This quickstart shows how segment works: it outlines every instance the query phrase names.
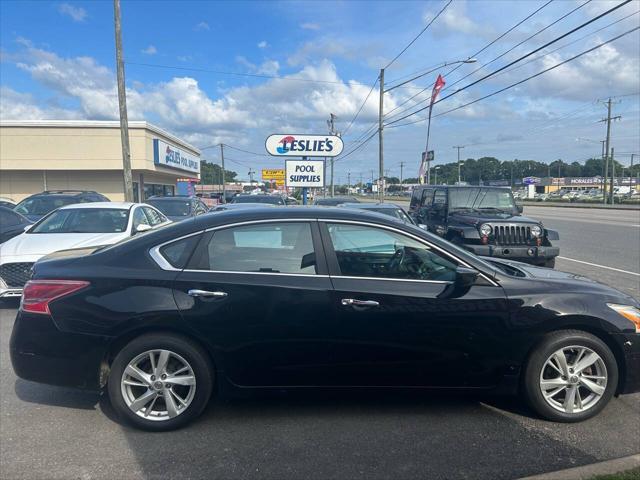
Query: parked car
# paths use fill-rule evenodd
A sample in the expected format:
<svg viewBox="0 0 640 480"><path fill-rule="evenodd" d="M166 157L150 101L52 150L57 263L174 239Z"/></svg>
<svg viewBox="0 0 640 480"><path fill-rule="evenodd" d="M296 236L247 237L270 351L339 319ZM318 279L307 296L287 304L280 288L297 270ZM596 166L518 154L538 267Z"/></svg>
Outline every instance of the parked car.
<svg viewBox="0 0 640 480"><path fill-rule="evenodd" d="M183 196L153 196L145 201L146 204L151 205L162 212L168 218L174 222L183 220L207 213L210 209L204 202L197 197Z"/></svg>
<svg viewBox="0 0 640 480"><path fill-rule="evenodd" d="M36 263L26 287L10 341L10 357L16 374L26 380L89 389L106 389L115 412L131 424L147 430L169 430L183 426L202 412L211 396L269 388L368 387L447 388L520 393L539 415L552 421L575 422L595 416L614 395L640 391L640 304L633 298L610 287L573 275L514 262L500 266L495 258L492 264L422 229L380 215L346 208L306 208L285 207L229 211L181 222L90 253L80 250L62 252Z"/></svg>
<svg viewBox="0 0 640 480"><path fill-rule="evenodd" d="M33 223L25 217L9 208L0 205L0 244L1 244L14 237L24 232L25 228Z"/></svg>
<svg viewBox="0 0 640 480"><path fill-rule="evenodd" d="M314 205L321 206L336 206L340 205L344 203L360 203L358 199L352 196L337 196L335 197L318 198L314 201Z"/></svg>
<svg viewBox="0 0 640 480"><path fill-rule="evenodd" d="M12 209L16 207L16 203L13 199L5 197L0 197L0 207L4 207Z"/></svg>
<svg viewBox="0 0 640 480"><path fill-rule="evenodd" d="M0 244L0 298L20 296L29 277L34 263L41 258L56 251L108 245L116 243L133 235L171 223L161 212L149 205L120 202L97 202L64 206L51 213L28 229L22 234Z"/></svg>
<svg viewBox="0 0 640 480"><path fill-rule="evenodd" d="M212 212L220 212L230 210L235 210L253 208L257 208L276 207L278 206L274 204L264 203L226 203L218 206L210 210Z"/></svg>
<svg viewBox="0 0 640 480"><path fill-rule="evenodd" d="M34 222L39 220L52 211L66 205L81 203L100 202L109 202L108 198L94 191L64 190L49 190L36 194L32 195L21 201L15 208L16 211Z"/></svg>
<svg viewBox="0 0 640 480"><path fill-rule="evenodd" d="M402 207L392 203L368 203L360 202L358 203L345 203L338 206L344 208L352 208L383 214L391 217L404 223L412 225L417 225L413 219L408 215Z"/></svg>
<svg viewBox="0 0 640 480"><path fill-rule="evenodd" d="M286 198L285 196L285 201L286 205L298 205L299 203L297 199L293 197L287 196Z"/></svg>
<svg viewBox="0 0 640 480"><path fill-rule="evenodd" d="M278 195L256 194L248 194L244 195L238 195L233 198L231 204L248 203L254 203L269 204L281 206L285 206L285 201L282 197Z"/></svg>
<svg viewBox="0 0 640 480"><path fill-rule="evenodd" d="M423 186L414 188L409 212L417 223L427 225L428 230L478 255L494 257L502 257L552 268L555 266L555 259L559 254L559 248L552 246L551 240L558 240L559 236L556 231L545 228L541 222L521 215L522 207L516 204L510 189L497 187L451 186Z"/></svg>

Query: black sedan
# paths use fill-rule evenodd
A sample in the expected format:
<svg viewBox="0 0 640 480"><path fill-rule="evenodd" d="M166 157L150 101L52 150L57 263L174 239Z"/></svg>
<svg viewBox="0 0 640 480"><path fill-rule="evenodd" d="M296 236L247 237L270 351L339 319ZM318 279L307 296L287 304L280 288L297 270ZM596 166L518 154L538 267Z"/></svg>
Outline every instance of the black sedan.
<svg viewBox="0 0 640 480"><path fill-rule="evenodd" d="M640 314L638 301L607 286L572 275L514 263L493 265L419 228L380 215L342 208L307 208L285 207L228 211L198 217L104 248L60 252L35 264L32 280L27 283L10 342L10 355L16 375L32 381L92 389L106 388L117 414L139 428L162 431L182 426L202 413L211 395L268 388L348 387L459 388L519 393L542 418L573 423L597 415L614 395L640 391Z"/></svg>
<svg viewBox="0 0 640 480"><path fill-rule="evenodd" d="M183 196L153 196L144 202L151 205L159 210L173 222L178 222L193 217L201 215L208 212L209 207L197 197Z"/></svg>
<svg viewBox="0 0 640 480"><path fill-rule="evenodd" d="M9 208L0 205L0 244L24 232L26 227L33 223L29 219Z"/></svg>

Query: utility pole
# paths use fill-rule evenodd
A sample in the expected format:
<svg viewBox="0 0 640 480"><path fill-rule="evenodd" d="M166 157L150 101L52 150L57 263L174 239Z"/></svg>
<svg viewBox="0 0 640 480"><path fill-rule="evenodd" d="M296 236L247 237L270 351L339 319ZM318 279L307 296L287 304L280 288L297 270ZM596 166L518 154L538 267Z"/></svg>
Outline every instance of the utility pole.
<svg viewBox="0 0 640 480"><path fill-rule="evenodd" d="M466 147L464 146L453 146L453 148L457 149L457 157L458 177L458 184L460 184L461 180L461 173L460 154L460 150Z"/></svg>
<svg viewBox="0 0 640 480"><path fill-rule="evenodd" d="M379 199L380 203L384 203L384 176L383 178L384 170L383 141L383 122L384 100L384 75L385 71L383 67L380 71L379 84L379 116L378 120L379 152L379 187L378 185L379 193Z"/></svg>
<svg viewBox="0 0 640 480"><path fill-rule="evenodd" d="M614 203L614 186L615 170L614 153L614 149L612 146L611 151L611 174L610 181L609 198L609 202L612 206Z"/></svg>
<svg viewBox="0 0 640 480"><path fill-rule="evenodd" d="M251 167L248 173L248 174L250 178L250 184L252 188L253 186L253 176L255 172Z"/></svg>
<svg viewBox="0 0 640 480"><path fill-rule="evenodd" d="M221 170L222 168L221 175L221 192L220 203L224 204L225 202L226 204L225 193L225 175L224 152L224 144L220 142L221 158Z"/></svg>
<svg viewBox="0 0 640 480"><path fill-rule="evenodd" d="M131 165L127 110L126 101L125 76L122 47L121 28L120 0L114 0L115 41L116 47L117 79L118 98L120 122L123 169L123 176L124 198L126 202L133 202L134 198ZM144 201L144 199L139 200Z"/></svg>
<svg viewBox="0 0 640 480"><path fill-rule="evenodd" d="M558 178L562 177L561 176L561 170L562 160L560 159L558 159Z"/></svg>
<svg viewBox="0 0 640 480"><path fill-rule="evenodd" d="M403 169L405 162L400 162L400 182L401 188L402 190L403 178Z"/></svg>
<svg viewBox="0 0 640 480"><path fill-rule="evenodd" d="M348 185L347 194L350 194L351 184L350 176L351 178L350 170L347 175L348 179Z"/></svg>
<svg viewBox="0 0 640 480"><path fill-rule="evenodd" d="M606 175L607 175L605 169L605 146L606 140L599 141L602 145L602 153L601 157L602 161L602 171L601 188L603 191L603 199L604 197L605 193L604 187L605 189Z"/></svg>
<svg viewBox="0 0 640 480"><path fill-rule="evenodd" d="M607 118L600 121L602 122L606 122L607 127L606 130L606 145L605 150L606 154L605 163L605 178L608 176L609 164L610 141L611 119L620 119L622 116L611 117L612 100L611 96L606 103L607 105ZM606 204L607 202L607 183L605 179L605 181L603 195L603 203ZM609 197L611 201L613 198L612 192L613 190L613 182L609 187Z"/></svg>
<svg viewBox="0 0 640 480"><path fill-rule="evenodd" d="M334 198L334 157L330 157L330 196ZM328 129L330 135L336 135L335 126L335 120L337 117L332 113L330 113L330 118L327 122ZM326 162L326 157L325 160Z"/></svg>

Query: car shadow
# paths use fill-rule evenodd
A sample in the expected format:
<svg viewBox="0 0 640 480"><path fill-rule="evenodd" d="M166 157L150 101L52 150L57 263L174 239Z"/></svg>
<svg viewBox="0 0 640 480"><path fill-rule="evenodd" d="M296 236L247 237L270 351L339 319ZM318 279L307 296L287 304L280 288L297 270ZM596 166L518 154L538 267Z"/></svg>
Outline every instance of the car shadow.
<svg viewBox="0 0 640 480"><path fill-rule="evenodd" d="M10 298L0 299L0 310L14 310L18 308L20 303L20 298L18 297L12 297Z"/></svg>
<svg viewBox="0 0 640 480"><path fill-rule="evenodd" d="M16 379L14 389L17 396L20 400L30 403L76 409L91 410L95 410L102 396L100 392L92 392L56 386L45 385L20 379Z"/></svg>

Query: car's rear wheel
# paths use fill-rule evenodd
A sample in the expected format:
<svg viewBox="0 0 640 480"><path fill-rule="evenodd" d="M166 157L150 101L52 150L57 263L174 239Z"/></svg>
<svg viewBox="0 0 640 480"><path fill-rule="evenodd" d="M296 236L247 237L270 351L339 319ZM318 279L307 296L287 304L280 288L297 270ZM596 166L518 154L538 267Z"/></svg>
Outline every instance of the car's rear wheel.
<svg viewBox="0 0 640 480"><path fill-rule="evenodd" d="M536 412L548 420L566 422L577 422L593 417L603 409L614 394L618 381L618 368L614 355L606 344L595 336L583 331L568 330L551 333L533 352L526 367L523 388L527 400Z"/></svg>
<svg viewBox="0 0 640 480"><path fill-rule="evenodd" d="M120 351L114 359L109 377L108 390L111 402L118 414L128 422L139 428L157 431L171 430L182 427L198 416L204 410L211 395L213 382L213 369L206 353L196 344L183 337L165 334L147 334L133 340Z"/></svg>

